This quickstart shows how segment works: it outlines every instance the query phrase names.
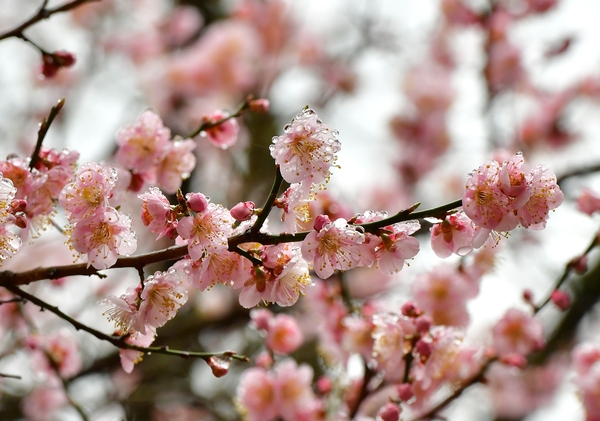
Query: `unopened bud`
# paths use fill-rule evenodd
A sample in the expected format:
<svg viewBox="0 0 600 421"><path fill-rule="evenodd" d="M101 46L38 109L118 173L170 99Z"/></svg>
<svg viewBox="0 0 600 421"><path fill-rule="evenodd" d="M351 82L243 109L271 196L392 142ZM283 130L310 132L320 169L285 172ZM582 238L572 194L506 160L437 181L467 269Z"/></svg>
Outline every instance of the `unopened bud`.
<svg viewBox="0 0 600 421"><path fill-rule="evenodd" d="M400 419L401 409L398 405L391 402L389 402L378 411L378 417L383 421L397 421Z"/></svg>
<svg viewBox="0 0 600 421"><path fill-rule="evenodd" d="M525 368L527 365L527 360L524 355L518 354L511 354L501 358L501 361L506 364L512 366L520 368Z"/></svg>
<svg viewBox="0 0 600 421"><path fill-rule="evenodd" d="M421 340L418 340L415 346L416 351L418 352L421 357L425 357L426 358L430 356L433 351L433 347L431 343L431 342L428 341L423 339L419 339Z"/></svg>
<svg viewBox="0 0 600 421"><path fill-rule="evenodd" d="M414 390L412 385L408 383L402 383L404 384L400 384L397 388L398 394L399 399L404 402L408 402L414 395Z"/></svg>
<svg viewBox="0 0 600 421"><path fill-rule="evenodd" d="M428 332L433 324L432 318L426 315L421 315L415 319L415 326L418 332L423 333L424 333Z"/></svg>
<svg viewBox="0 0 600 421"><path fill-rule="evenodd" d="M202 213L208 206L208 200L204 194L200 193L186 193L186 198L189 208L193 211L197 213Z"/></svg>
<svg viewBox="0 0 600 421"><path fill-rule="evenodd" d="M240 202L230 209L230 214L236 221L241 222L249 220L254 214L255 204L250 201L245 202Z"/></svg>
<svg viewBox="0 0 600 421"><path fill-rule="evenodd" d="M578 275L582 275L586 273L588 269L588 262L587 255L583 255L579 257L573 258L569 263L569 264Z"/></svg>
<svg viewBox="0 0 600 421"><path fill-rule="evenodd" d="M401 312L404 316L411 317L416 317L420 315L421 314L421 310L417 307L415 303L411 301L409 301L404 304L403 304L401 308Z"/></svg>
<svg viewBox="0 0 600 421"><path fill-rule="evenodd" d="M218 378L222 377L228 373L231 361L231 357L211 356L207 362L212 371L213 375Z"/></svg>
<svg viewBox="0 0 600 421"><path fill-rule="evenodd" d="M42 59L42 73L46 78L50 78L54 77L60 68L64 67L68 67L72 66L75 62L75 56L69 52L63 51L59 51L49 54L43 54Z"/></svg>
<svg viewBox="0 0 600 421"><path fill-rule="evenodd" d="M562 290L556 290L552 292L550 299L560 310L565 311L570 307L571 303L571 299L568 293Z"/></svg>

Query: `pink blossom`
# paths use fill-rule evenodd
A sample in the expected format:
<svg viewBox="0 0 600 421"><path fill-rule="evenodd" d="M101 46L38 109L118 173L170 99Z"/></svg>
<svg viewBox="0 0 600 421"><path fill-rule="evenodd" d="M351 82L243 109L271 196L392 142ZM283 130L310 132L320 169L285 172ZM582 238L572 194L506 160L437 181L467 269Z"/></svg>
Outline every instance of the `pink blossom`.
<svg viewBox="0 0 600 421"><path fill-rule="evenodd" d="M587 188L583 188L577 200L577 206L580 211L585 213L591 215L595 212L600 211L600 197L593 191Z"/></svg>
<svg viewBox="0 0 600 421"><path fill-rule="evenodd" d="M417 231L420 227L419 221L409 221L407 222L395 224L384 228L384 233L380 236L381 240L375 248L376 263L378 268L385 274L392 275L400 271L403 267L406 260L412 258L418 254L420 247L418 240L410 235Z"/></svg>
<svg viewBox="0 0 600 421"><path fill-rule="evenodd" d="M341 322L343 329L341 344L342 349L350 355L355 354L361 355L365 361L370 361L372 358L373 348L374 340L373 342L372 332L374 327L371 319L369 318L353 316L346 316Z"/></svg>
<svg viewBox="0 0 600 421"><path fill-rule="evenodd" d="M204 212L208 206L208 202L209 200L204 194L200 193L186 193L186 200L188 205L191 210L197 213Z"/></svg>
<svg viewBox="0 0 600 421"><path fill-rule="evenodd" d="M487 229L494 229L500 225L504 217L508 214L510 201L509 197L504 194L498 184L499 165L495 161L491 161L479 167L477 171L469 175L466 185L466 189L463 195L462 201L465 214L478 225Z"/></svg>
<svg viewBox="0 0 600 421"><path fill-rule="evenodd" d="M268 303L272 294L273 284L273 275L271 271L262 267L254 267L251 271L251 277L249 278L241 285L242 289L240 293L239 300L240 304L245 308L250 308L255 306L262 301Z"/></svg>
<svg viewBox="0 0 600 421"><path fill-rule="evenodd" d="M569 294L565 291L561 290L554 290L551 295L551 300L560 310L564 311L568 310L571 305L571 298Z"/></svg>
<svg viewBox="0 0 600 421"><path fill-rule="evenodd" d="M134 252L137 248L137 240L134 233L131 230L131 218L113 208L108 207L102 215L95 215L89 218L78 221L74 226L71 237L71 242L73 249L80 253L87 255L89 267L90 263L96 269L106 269L114 265L119 255L128 255Z"/></svg>
<svg viewBox="0 0 600 421"><path fill-rule="evenodd" d="M269 321L266 340L267 347L274 352L281 354L289 354L297 350L303 342L303 335L295 319L291 316L284 314L279 314Z"/></svg>
<svg viewBox="0 0 600 421"><path fill-rule="evenodd" d="M114 322L117 334L124 335L135 332L145 332L145 327L142 318L138 317L140 300L140 291L141 287L135 288L127 288L126 293L118 297L110 295L99 302L105 305L113 306L102 314L106 316L108 320Z"/></svg>
<svg viewBox="0 0 600 421"><path fill-rule="evenodd" d="M479 229L462 211L448 216L440 223L436 224L431 227L431 245L433 250L438 257L443 258L449 257L453 253L463 256L468 254L472 251L474 247L481 246L483 242L477 241L475 245L474 242L477 232L485 235L477 236L478 240L481 236L485 240L489 234L489 230Z"/></svg>
<svg viewBox="0 0 600 421"><path fill-rule="evenodd" d="M494 349L499 356L507 356L513 353L520 354L526 356L530 353L541 348L544 344L543 328L540 322L536 319L520 310L514 309L509 309L498 323L493 327L492 332L494 340Z"/></svg>
<svg viewBox="0 0 600 421"><path fill-rule="evenodd" d="M78 346L75 338L62 331L47 336L42 339L43 343L42 346L48 358L52 359L53 363L57 368L60 376L65 379L73 377L81 371L82 367L82 360L78 350Z"/></svg>
<svg viewBox="0 0 600 421"><path fill-rule="evenodd" d="M319 183L329 178L330 174L329 168L336 163L336 153L340 151L341 145L337 138L338 132L324 125L313 110L307 109L297 115L292 123L284 127L284 135L273 137L273 143L270 147L271 154L280 169L284 180L290 183L296 183L307 180L313 183Z"/></svg>
<svg viewBox="0 0 600 421"><path fill-rule="evenodd" d="M299 418L304 412L313 408L316 401L312 388L313 371L311 367L305 364L298 366L295 360L287 359L278 364L275 368L275 389L277 396L277 404L279 412L283 419L288 420L294 420Z"/></svg>
<svg viewBox="0 0 600 421"><path fill-rule="evenodd" d="M131 349L121 349L119 350L121 366L126 373L131 373L135 365L142 361L144 353ZM151 345L155 338L155 332L149 329L147 333L148 334L144 335L137 333L126 338L125 341L130 344L142 347L147 347Z"/></svg>
<svg viewBox="0 0 600 421"><path fill-rule="evenodd" d="M75 222L84 219L89 218L97 213L102 214L108 205L108 200L115 185L116 181L116 173L112 168L108 168L100 164L91 162L88 162L81 165L77 171L74 180L63 188L60 194L59 201L62 207L66 210L70 221Z"/></svg>
<svg viewBox="0 0 600 421"><path fill-rule="evenodd" d="M199 260L206 254L218 253L228 248L228 238L232 231L232 225L234 221L227 209L214 203L210 203L204 212L195 214L194 216L185 217L178 222L177 231L182 238L188 241L188 250L190 257L194 260Z"/></svg>
<svg viewBox="0 0 600 421"><path fill-rule="evenodd" d="M384 373L385 378L390 381L400 381L404 378L405 362L404 356L410 351L409 339L416 331L411 320L405 316L391 313L385 313L383 314L374 314L373 321L374 328L372 332L372 336L374 341L372 356L377 363L377 368Z"/></svg>
<svg viewBox="0 0 600 421"><path fill-rule="evenodd" d="M279 414L279 408L277 400L277 389L274 376L263 368L253 367L244 371L242 375L237 389L237 393L241 412L248 421L273 421Z"/></svg>
<svg viewBox="0 0 600 421"><path fill-rule="evenodd" d="M162 189L167 193L174 194L181 185L183 179L187 179L196 165L196 157L192 152L196 146L193 140L189 139L183 140L177 139L166 146L164 157L157 166L157 182Z"/></svg>
<svg viewBox="0 0 600 421"><path fill-rule="evenodd" d="M150 327L153 330L162 326L169 320L174 317L179 309L187 300L187 291L183 285L186 278L185 271L172 268L165 272L157 272L145 280L143 288L140 295L141 302L139 306L139 312L137 316L141 319L140 325L144 325L144 329L139 332L146 335L146 327Z"/></svg>
<svg viewBox="0 0 600 421"><path fill-rule="evenodd" d="M310 202L316 199L315 189L316 185L309 182L303 182L301 183L293 183L282 195L276 202L276 206L283 209L282 220L284 223L285 231L291 233L295 233L302 228L302 224L305 224L311 220L309 206Z"/></svg>
<svg viewBox="0 0 600 421"><path fill-rule="evenodd" d="M134 124L121 129L117 133L117 142L119 146L116 156L116 160L120 165L137 173L143 173L149 171L161 161L165 155L170 142L170 130L164 126L162 120L157 114L150 110L145 110Z"/></svg>
<svg viewBox="0 0 600 421"><path fill-rule="evenodd" d="M335 270L346 270L361 266L365 266L373 262L370 257L373 253L368 244L363 244L365 241L365 235L358 231L356 227L347 224L345 220L340 218L333 222L326 225L318 232L311 232L304 240L302 244L302 253L305 259L310 262L314 262L314 267L315 271L320 278L326 279L332 275ZM365 261L371 261L365 265Z"/></svg>
<svg viewBox="0 0 600 421"><path fill-rule="evenodd" d="M563 201L564 195L557 183L556 177L552 171L543 165L537 165L529 174L531 178L532 192L527 202L518 210L519 220L523 227L540 229L545 227L548 217L549 211L558 207Z"/></svg>
<svg viewBox="0 0 600 421"><path fill-rule="evenodd" d="M268 331L271 320L274 318L274 314L271 311L267 309L260 308L258 309L254 309L250 311L250 317L255 328L259 330Z"/></svg>
<svg viewBox="0 0 600 421"><path fill-rule="evenodd" d="M229 119L206 130L204 132L212 144L224 150L232 146L237 142L239 130L239 124L235 118L229 118ZM222 119L229 117L228 113L218 110L211 114L206 120L207 122L214 123Z"/></svg>
<svg viewBox="0 0 600 421"><path fill-rule="evenodd" d="M23 413L29 421L50 421L54 419L57 410L68 404L68 399L64 390L62 386L37 386L23 398L22 405Z"/></svg>
<svg viewBox="0 0 600 421"><path fill-rule="evenodd" d="M143 223L152 232L158 234L157 240L166 235L171 238L176 229L176 216L169 201L158 188L151 186L146 193L138 195L139 199L143 200L141 218Z"/></svg>
<svg viewBox="0 0 600 421"><path fill-rule="evenodd" d="M18 199L25 199L29 193L39 187L39 185L35 185L33 178L28 165L28 161L19 157L13 157L4 161L0 161L0 171L3 175L3 178L8 179L12 182L13 186L16 190L14 197ZM6 186L2 189L5 190ZM3 181L3 186L5 182Z"/></svg>
<svg viewBox="0 0 600 421"><path fill-rule="evenodd" d="M293 305L298 300L299 296L304 294L306 287L312 284L309 273L308 263L302 258L300 249L289 244L283 244L265 248L263 259L264 265L272 270L273 276L271 291L269 301L274 302L283 307Z"/></svg>
<svg viewBox="0 0 600 421"><path fill-rule="evenodd" d="M455 268L446 265L442 265L429 272L421 275L416 278L413 284L412 289L414 299L421 309L428 314L436 325L459 326L467 326L470 318L466 308L466 304L467 300L474 297L479 291L460 273Z"/></svg>

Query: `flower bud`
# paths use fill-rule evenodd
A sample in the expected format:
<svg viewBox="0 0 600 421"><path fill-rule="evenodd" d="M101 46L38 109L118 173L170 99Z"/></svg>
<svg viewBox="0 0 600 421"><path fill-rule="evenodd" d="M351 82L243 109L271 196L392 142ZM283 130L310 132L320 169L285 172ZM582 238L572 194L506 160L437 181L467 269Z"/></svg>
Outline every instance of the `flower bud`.
<svg viewBox="0 0 600 421"><path fill-rule="evenodd" d="M228 373L231 361L231 357L211 356L207 362L212 371L213 375L218 378L222 377Z"/></svg>
<svg viewBox="0 0 600 421"><path fill-rule="evenodd" d="M270 103L268 99L258 98L259 99L254 99L249 102L249 108L251 111L264 113L269 111Z"/></svg>
<svg viewBox="0 0 600 421"><path fill-rule="evenodd" d="M398 385L397 389L398 393L398 396L401 401L408 402L414 396L414 392L413 387L411 384L407 383L403 383L403 384Z"/></svg>
<svg viewBox="0 0 600 421"><path fill-rule="evenodd" d="M401 308L401 312L404 316L411 317L416 317L421 314L421 310L417 307L415 303L411 301L409 301L404 304L403 304Z"/></svg>
<svg viewBox="0 0 600 421"><path fill-rule="evenodd" d="M562 290L556 290L552 292L550 299L560 310L565 311L570 307L571 303L571 299L568 293Z"/></svg>
<svg viewBox="0 0 600 421"><path fill-rule="evenodd" d="M423 339L418 340L415 346L416 351L418 352L421 357L425 357L426 358L430 356L433 351L433 347L431 343L431 342L428 341Z"/></svg>
<svg viewBox="0 0 600 421"><path fill-rule="evenodd" d="M331 223L331 221L327 215L320 215L315 218L314 227L315 231L320 231L324 226Z"/></svg>
<svg viewBox="0 0 600 421"><path fill-rule="evenodd" d="M197 213L202 213L208 206L208 201L206 196L201 193L186 193L186 198L189 208L193 211Z"/></svg>
<svg viewBox="0 0 600 421"><path fill-rule="evenodd" d="M424 333L428 332L433 324L432 318L426 315L421 315L415 319L415 326L418 332L423 333Z"/></svg>
<svg viewBox="0 0 600 421"><path fill-rule="evenodd" d="M249 220L254 214L255 204L250 201L245 202L240 202L233 207L230 211L231 216L237 221L241 222Z"/></svg>
<svg viewBox="0 0 600 421"><path fill-rule="evenodd" d="M389 402L379 410L378 417L383 421L398 421L400 418L401 408L396 404Z"/></svg>

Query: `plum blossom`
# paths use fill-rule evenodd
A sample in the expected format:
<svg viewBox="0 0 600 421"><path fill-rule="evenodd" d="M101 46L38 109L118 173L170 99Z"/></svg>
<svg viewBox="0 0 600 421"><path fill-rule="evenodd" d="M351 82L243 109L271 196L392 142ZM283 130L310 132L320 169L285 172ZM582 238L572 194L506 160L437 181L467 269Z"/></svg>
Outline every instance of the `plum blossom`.
<svg viewBox="0 0 600 421"><path fill-rule="evenodd" d="M541 348L544 344L543 328L540 322L535 318L518 309L509 309L498 323L493 327L492 331L494 342L494 348L497 354L501 357L505 357L514 354L519 354L525 356L532 352Z"/></svg>
<svg viewBox="0 0 600 421"><path fill-rule="evenodd" d="M271 155L279 166L284 180L290 183L297 183L305 180L315 183L319 183L329 178L330 174L329 168L336 163L336 154L341 148L340 142L337 140L338 132L323 124L314 111L310 109L306 109L297 115L291 124L284 126L284 135L273 137L273 143L270 147Z"/></svg>
<svg viewBox="0 0 600 421"><path fill-rule="evenodd" d="M499 226L503 219L508 213L510 200L502 191L498 183L498 173L500 168L497 162L492 161L479 167L479 169L468 177L465 192L463 196L463 208L468 217L481 227L489 229L493 229Z"/></svg>
<svg viewBox="0 0 600 421"><path fill-rule="evenodd" d="M303 342L303 335L298 324L294 318L286 314L279 314L269 320L268 325L266 341L268 348L274 352L281 354L288 354L297 350Z"/></svg>
<svg viewBox="0 0 600 421"><path fill-rule="evenodd" d="M121 349L119 350L121 366L126 373L131 373L136 363L141 362L144 354L142 352L132 349ZM151 345L154 340L156 335L154 331L148 329L148 332L144 335L137 333L126 338L125 341L130 344L142 347L147 347Z"/></svg>
<svg viewBox="0 0 600 421"><path fill-rule="evenodd" d="M75 175L75 179L64 187L60 194L59 201L61 205L67 212L68 218L72 222L88 218L97 213L103 213L108 205L108 200L115 185L116 181L116 173L112 168L108 168L100 164L92 162L87 162L80 166Z"/></svg>
<svg viewBox="0 0 600 421"><path fill-rule="evenodd" d="M600 211L600 198L597 193L587 188L583 188L577 200L577 206L580 211L585 213L591 215L596 212Z"/></svg>
<svg viewBox="0 0 600 421"><path fill-rule="evenodd" d="M407 338L417 332L414 325L408 317L398 314L390 313L374 314L373 319L374 328L372 332L372 336L374 341L373 346L372 356L377 363L378 370L382 371L385 377L390 381L401 381L404 375L405 361L404 357L411 348L406 346L409 343Z"/></svg>
<svg viewBox="0 0 600 421"><path fill-rule="evenodd" d="M116 330L119 334L124 335L129 333L145 331L145 327L140 317L138 317L140 300L140 289L139 285L137 288L128 288L125 293L119 297L111 295L101 300L99 303L113 306L102 314L109 320L115 323Z"/></svg>
<svg viewBox="0 0 600 421"><path fill-rule="evenodd" d="M209 203L206 209L202 213L197 213L193 216L187 216L180 220L177 227L177 231L182 238L188 242L188 249L190 257L194 260L199 260L206 254L217 253L227 249L228 245L228 238L231 234L234 221L227 209L220 205Z"/></svg>
<svg viewBox="0 0 600 421"><path fill-rule="evenodd" d="M204 132L211 143L215 146L225 150L232 146L237 142L239 130L239 124L235 118L230 118L214 126L204 131ZM207 122L214 123L229 117L228 113L218 110L205 119Z"/></svg>
<svg viewBox="0 0 600 421"><path fill-rule="evenodd" d="M564 201L564 195L558 186L556 177L552 171L543 165L537 165L530 173L532 189L533 190L528 200L519 210L519 221L523 227L540 229L545 227L549 211L558 207Z"/></svg>
<svg viewBox="0 0 600 421"><path fill-rule="evenodd" d="M137 173L143 173L150 170L162 160L166 153L170 140L171 133L169 129L164 126L162 120L157 114L150 110L145 110L134 124L121 129L117 133L117 142L119 146L116 156L116 160L120 165Z"/></svg>
<svg viewBox="0 0 600 421"><path fill-rule="evenodd" d="M600 419L600 348L590 343L583 343L575 347L572 353L573 366L576 374L574 381L578 388L578 391L586 413L586 421L596 421Z"/></svg>
<svg viewBox="0 0 600 421"><path fill-rule="evenodd" d="M187 300L187 291L183 284L186 279L186 275L184 271L172 268L165 272L157 272L145 280L140 296L141 301L137 317L141 319L140 325L145 327L138 332L145 335L147 331L146 327L150 327L153 330L162 326L169 320L174 317L179 309Z"/></svg>
<svg viewBox="0 0 600 421"><path fill-rule="evenodd" d="M420 249L419 241L410 235L417 231L420 227L419 221L407 221L409 222L395 224L384 228L384 233L381 235L379 244L375 247L376 263L381 272L387 275L392 275L400 271L405 264L405 260L410 259L417 255Z"/></svg>
<svg viewBox="0 0 600 421"><path fill-rule="evenodd" d="M108 207L102 216L95 216L78 221L73 228L70 241L73 249L78 252L87 255L88 261L88 266L91 265L96 269L106 269L114 265L119 255L128 255L134 252L137 248L137 240L134 233L131 230L131 218L113 208Z"/></svg>
<svg viewBox="0 0 600 421"><path fill-rule="evenodd" d="M238 398L237 405L240 411L248 421L270 421L275 419L279 413L279 408L277 400L277 392L274 375L263 368L257 367L253 367L244 371L240 379L237 391Z"/></svg>
<svg viewBox="0 0 600 421"><path fill-rule="evenodd" d="M431 245L433 250L438 257L443 258L449 257L453 253L463 256L470 253L474 248L478 248L482 246L488 238L491 231L477 226L462 212L457 212L446 217L441 223L435 224L431 227Z"/></svg>
<svg viewBox="0 0 600 421"><path fill-rule="evenodd" d="M316 185L310 182L303 182L301 183L294 183L283 193L281 197L277 199L275 205L283 210L282 219L284 226L286 232L295 233L302 228L302 225L310 221L310 213L309 204L317 198L315 193Z"/></svg>
<svg viewBox="0 0 600 421"><path fill-rule="evenodd" d="M160 162L157 167L157 172L156 179L158 184L166 192L173 195L181 185L183 179L187 179L190 175L191 171L195 168L196 162L196 158L192 151L195 149L196 145L194 141L190 139L183 140L181 139L175 139L173 142L169 143L165 150L164 158Z"/></svg>
<svg viewBox="0 0 600 421"><path fill-rule="evenodd" d="M165 236L172 238L175 236L177 223L176 216L169 201L158 188L151 186L146 193L137 196L143 201L141 217L143 223L152 232L158 234L157 240Z"/></svg>
<svg viewBox="0 0 600 421"><path fill-rule="evenodd" d="M341 218L333 222L325 222L322 226L320 230L311 232L304 240L302 244L302 254L307 261L314 263L314 270L321 279L326 279L332 275L335 270L346 270L361 266L367 266L372 263L372 259L366 264L364 263L366 258L373 254L368 244L365 244L365 235L355 227L347 224L346 220Z"/></svg>

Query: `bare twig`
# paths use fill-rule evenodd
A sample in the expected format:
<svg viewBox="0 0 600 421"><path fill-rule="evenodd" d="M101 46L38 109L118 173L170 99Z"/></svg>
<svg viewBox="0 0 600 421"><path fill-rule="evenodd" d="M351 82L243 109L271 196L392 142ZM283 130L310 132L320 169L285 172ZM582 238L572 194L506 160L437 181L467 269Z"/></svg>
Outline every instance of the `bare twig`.
<svg viewBox="0 0 600 421"><path fill-rule="evenodd" d="M254 99L250 94L238 107L234 112L226 116L215 121L205 121L195 130L186 136L186 138L192 138L196 136L202 132L218 126L223 123L233 118L236 118L242 115L250 106L251 101Z"/></svg>
<svg viewBox="0 0 600 421"><path fill-rule="evenodd" d="M36 143L35 148L31 156L29 167L31 169L35 168L36 165L40 158L39 155L42 145L44 139L52 123L63 107L65 102L65 97L59 99L56 105L51 108L48 117L43 119L40 125L38 133L38 137Z"/></svg>
<svg viewBox="0 0 600 421"><path fill-rule="evenodd" d="M101 0L75 0L53 8L46 8L48 0L44 0L41 6L36 13L31 18L9 31L0 34L0 41L12 37L22 37L24 31L31 26L43 20L47 19L51 16L58 13L66 12L86 3L96 2Z"/></svg>

